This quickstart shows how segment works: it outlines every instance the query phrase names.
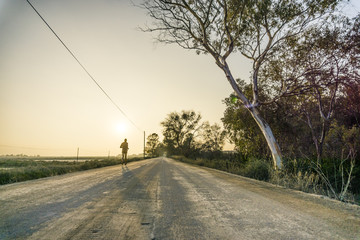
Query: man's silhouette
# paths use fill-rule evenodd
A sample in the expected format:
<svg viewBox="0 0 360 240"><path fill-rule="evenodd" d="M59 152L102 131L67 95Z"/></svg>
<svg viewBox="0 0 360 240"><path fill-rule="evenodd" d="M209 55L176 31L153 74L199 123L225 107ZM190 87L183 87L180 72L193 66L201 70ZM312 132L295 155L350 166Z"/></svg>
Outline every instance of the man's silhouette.
<svg viewBox="0 0 360 240"><path fill-rule="evenodd" d="M125 138L123 143L121 143L120 148L122 148L122 164L124 164L124 161L126 166L127 162L127 154L129 147L128 148L127 138L126 140Z"/></svg>

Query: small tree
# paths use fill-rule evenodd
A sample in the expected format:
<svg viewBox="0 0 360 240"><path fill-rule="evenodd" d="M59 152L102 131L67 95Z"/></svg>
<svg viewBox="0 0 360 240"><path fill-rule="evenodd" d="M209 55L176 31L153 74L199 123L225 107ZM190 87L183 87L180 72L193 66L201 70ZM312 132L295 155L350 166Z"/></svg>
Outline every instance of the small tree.
<svg viewBox="0 0 360 240"><path fill-rule="evenodd" d="M276 47L281 43L301 33L315 20L336 6L338 0L309 0L305 1L291 0L256 1L252 0L170 0L149 0L142 5L156 22L144 31L159 31L158 41L170 44L174 43L186 49L192 49L200 53L210 54L214 58L217 65L224 73L227 79L245 108L249 111L261 130L271 151L274 162L274 167L281 168L281 154L280 149L269 125L262 117L258 109L259 105L266 104L259 99L259 89L258 76L261 68L266 61L268 55L276 54ZM237 50L252 62L252 98L247 98L236 81L227 62L228 57Z"/></svg>

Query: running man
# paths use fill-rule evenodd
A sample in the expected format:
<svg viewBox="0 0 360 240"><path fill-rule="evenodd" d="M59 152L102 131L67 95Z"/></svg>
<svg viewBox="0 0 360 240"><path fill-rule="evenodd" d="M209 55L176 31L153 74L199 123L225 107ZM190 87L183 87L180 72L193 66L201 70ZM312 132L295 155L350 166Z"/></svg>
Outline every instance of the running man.
<svg viewBox="0 0 360 240"><path fill-rule="evenodd" d="M128 145L127 138L126 140L125 138L123 143L121 143L120 148L122 148L122 163L123 165L125 160L125 166L127 163L127 153L129 148Z"/></svg>

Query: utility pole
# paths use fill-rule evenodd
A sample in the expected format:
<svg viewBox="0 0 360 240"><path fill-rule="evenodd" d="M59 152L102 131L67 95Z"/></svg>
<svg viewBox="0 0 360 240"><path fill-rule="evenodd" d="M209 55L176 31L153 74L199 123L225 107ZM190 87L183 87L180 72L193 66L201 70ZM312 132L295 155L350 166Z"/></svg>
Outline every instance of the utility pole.
<svg viewBox="0 0 360 240"><path fill-rule="evenodd" d="M77 160L78 162L79 152L79 146L77 149Z"/></svg>
<svg viewBox="0 0 360 240"><path fill-rule="evenodd" d="M145 160L145 130L144 132L144 141L143 154Z"/></svg>

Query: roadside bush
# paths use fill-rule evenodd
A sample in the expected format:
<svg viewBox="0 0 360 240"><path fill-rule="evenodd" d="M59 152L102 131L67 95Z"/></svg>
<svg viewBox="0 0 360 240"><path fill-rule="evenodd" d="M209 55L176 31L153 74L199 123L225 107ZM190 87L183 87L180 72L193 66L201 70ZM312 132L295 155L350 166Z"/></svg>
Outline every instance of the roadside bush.
<svg viewBox="0 0 360 240"><path fill-rule="evenodd" d="M299 171L296 173L289 173L285 171L278 171L270 170L271 176L269 180L271 183L288 188L299 190L305 192L319 194L324 194L324 187L319 175L314 172L310 171L304 171L306 172Z"/></svg>
<svg viewBox="0 0 360 240"><path fill-rule="evenodd" d="M13 179L12 173L4 170L0 170L0 185L7 184L7 183L14 182Z"/></svg>
<svg viewBox="0 0 360 240"><path fill-rule="evenodd" d="M179 161L196 165L201 166L212 168L248 177L260 180L267 181L270 179L270 171L271 167L270 164L262 160L254 159L249 160L245 163L241 162L237 159L233 157L229 159L211 159L201 158L193 159L187 158L183 156L172 156L172 158Z"/></svg>
<svg viewBox="0 0 360 240"><path fill-rule="evenodd" d="M262 160L255 159L251 159L245 166L245 167L243 170L243 175L247 177L253 178L258 180L267 181L270 179L270 170L271 168L270 164Z"/></svg>
<svg viewBox="0 0 360 240"><path fill-rule="evenodd" d="M329 190L323 180L316 171L308 166L308 162L312 161L309 159L287 159L284 163L283 169L279 170L274 170L269 162L253 158L251 159L246 159L246 163L235 158L229 159L211 159L202 158L192 159L181 156L172 156L173 159L183 162L196 165L212 168L263 181L266 181L276 185L305 192L328 196L334 198L334 196ZM358 195L348 192L344 197L344 201L360 204L360 195Z"/></svg>

